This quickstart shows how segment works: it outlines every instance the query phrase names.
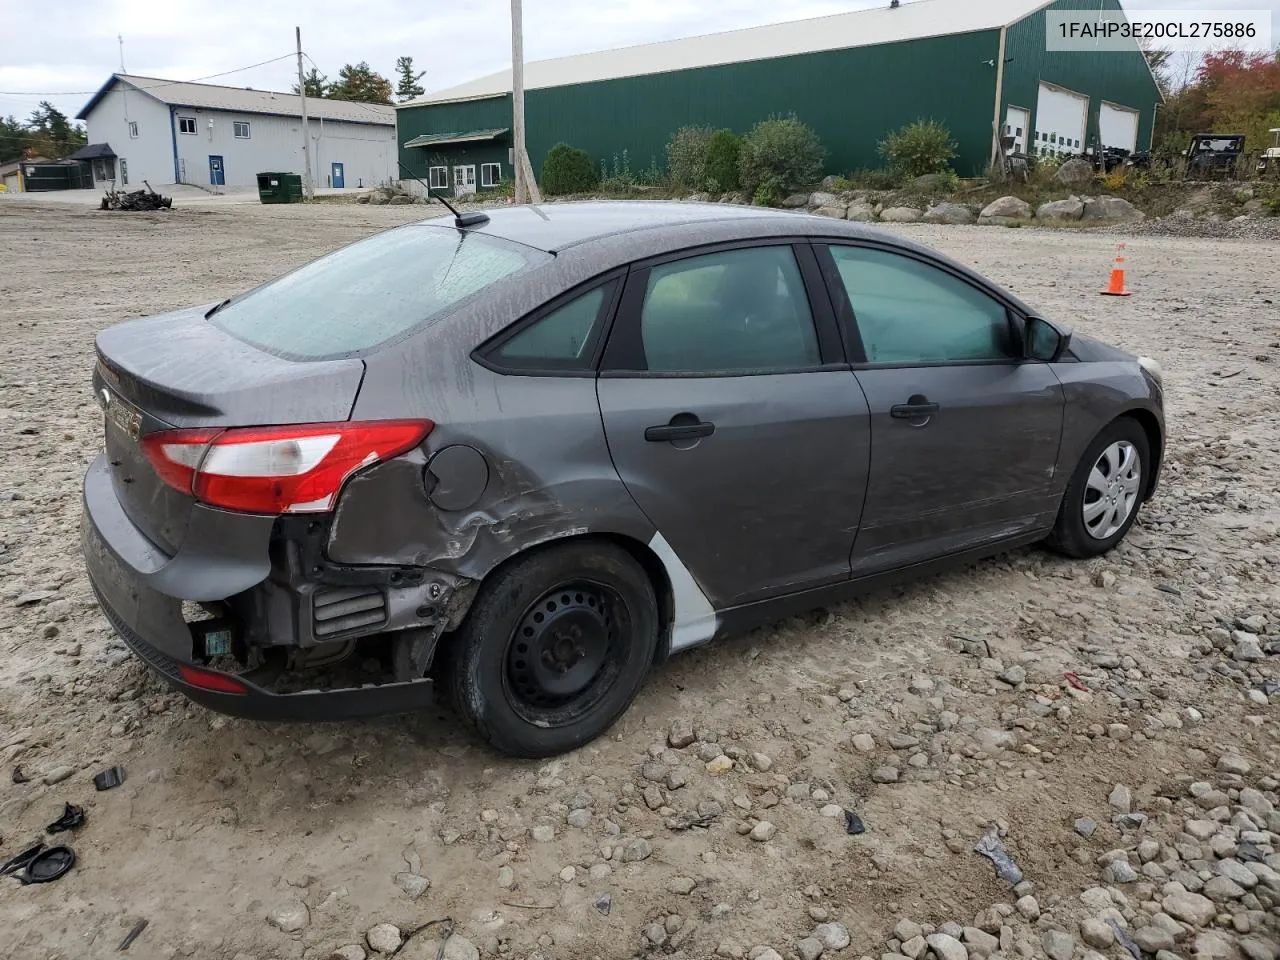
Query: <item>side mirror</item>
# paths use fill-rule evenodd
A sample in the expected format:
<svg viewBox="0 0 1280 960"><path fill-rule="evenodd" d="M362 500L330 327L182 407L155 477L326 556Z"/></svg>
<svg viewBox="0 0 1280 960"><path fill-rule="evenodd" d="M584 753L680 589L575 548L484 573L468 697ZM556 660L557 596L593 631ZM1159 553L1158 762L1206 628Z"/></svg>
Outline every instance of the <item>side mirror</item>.
<svg viewBox="0 0 1280 960"><path fill-rule="evenodd" d="M1026 319L1024 329L1024 350L1026 358L1043 362L1054 362L1060 359L1069 347L1072 334L1070 328L1060 328L1044 318L1031 316Z"/></svg>

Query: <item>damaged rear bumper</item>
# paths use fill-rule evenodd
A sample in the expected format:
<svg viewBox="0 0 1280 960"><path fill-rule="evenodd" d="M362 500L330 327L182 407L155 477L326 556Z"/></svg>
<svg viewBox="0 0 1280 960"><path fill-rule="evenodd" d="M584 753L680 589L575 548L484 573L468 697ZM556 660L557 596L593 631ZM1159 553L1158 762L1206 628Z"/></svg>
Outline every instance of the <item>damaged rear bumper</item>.
<svg viewBox="0 0 1280 960"><path fill-rule="evenodd" d="M433 702L433 682L427 679L332 689L279 693L267 688L255 673L235 674L208 668L196 647L196 637L183 615L182 600L219 600L253 587L269 574L268 546L273 518L225 516L220 536L194 542L223 546L222 552L181 551L174 557L166 556L141 534L126 515L115 494L104 457L97 458L85 477L81 537L87 572L105 616L131 650L175 688L197 703L222 713L259 720L336 720L419 710ZM243 560L229 552L232 547L257 546L242 553L253 559Z"/></svg>

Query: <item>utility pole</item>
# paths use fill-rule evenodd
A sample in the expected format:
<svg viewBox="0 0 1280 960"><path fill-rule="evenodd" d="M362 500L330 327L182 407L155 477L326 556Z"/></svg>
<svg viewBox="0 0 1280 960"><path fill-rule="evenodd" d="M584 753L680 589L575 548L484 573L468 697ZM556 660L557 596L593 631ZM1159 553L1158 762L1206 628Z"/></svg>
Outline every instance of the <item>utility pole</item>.
<svg viewBox="0 0 1280 960"><path fill-rule="evenodd" d="M542 199L536 180L533 176L525 144L525 113L523 69L524 65L522 27L522 0L511 0L512 57L513 109L513 157L515 172L515 203L522 205L529 202L540 203Z"/></svg>
<svg viewBox="0 0 1280 960"><path fill-rule="evenodd" d="M308 199L312 199L314 195L314 190L311 171L309 127L307 115L305 82L303 68L303 58L300 35L300 27L296 27L297 68L301 113L302 132L304 156L304 173L303 182L304 196Z"/></svg>
<svg viewBox="0 0 1280 960"><path fill-rule="evenodd" d="M523 160L525 148L525 127L523 70L522 5L522 0L511 0L511 20L513 103L513 156L515 171L515 203L521 205L528 203L528 194L526 176Z"/></svg>

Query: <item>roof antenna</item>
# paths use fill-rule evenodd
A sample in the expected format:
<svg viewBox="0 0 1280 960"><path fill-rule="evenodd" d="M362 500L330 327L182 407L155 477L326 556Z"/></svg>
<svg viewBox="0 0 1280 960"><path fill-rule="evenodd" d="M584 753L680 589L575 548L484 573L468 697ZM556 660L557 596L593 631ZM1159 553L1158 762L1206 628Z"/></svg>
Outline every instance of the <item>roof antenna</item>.
<svg viewBox="0 0 1280 960"><path fill-rule="evenodd" d="M123 39L122 34L118 34L118 41L120 57L120 70L121 74L127 73L125 66L125 63L123 49Z"/></svg>
<svg viewBox="0 0 1280 960"><path fill-rule="evenodd" d="M890 9L897 9L900 5L900 0L891 0L890 5Z"/></svg>
<svg viewBox="0 0 1280 960"><path fill-rule="evenodd" d="M409 170L399 159L398 164L402 171L421 185L426 191L427 197L436 199L444 205L454 215L456 228L461 229L472 226L479 226L489 222L490 218L484 213L480 211L476 211L465 214L461 213L442 196L432 194L431 188Z"/></svg>

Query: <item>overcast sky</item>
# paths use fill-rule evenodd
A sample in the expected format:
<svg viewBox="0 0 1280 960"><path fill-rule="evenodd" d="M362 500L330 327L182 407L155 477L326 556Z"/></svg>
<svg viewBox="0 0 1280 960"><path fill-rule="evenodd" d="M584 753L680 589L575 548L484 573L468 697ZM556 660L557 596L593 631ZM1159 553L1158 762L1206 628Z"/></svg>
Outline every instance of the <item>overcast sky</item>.
<svg viewBox="0 0 1280 960"><path fill-rule="evenodd" d="M301 26L304 50L331 79L344 63L365 60L394 83L394 62L399 55L412 55L428 90L444 88L505 67L509 62L509 0L467 0L456 4L435 0L312 0L297 7L251 0L226 0L215 6L187 0L60 0L50 6L29 7L36 12L23 29L0 29L0 114L27 117L40 99L48 99L72 117L120 64L117 34L124 35L124 63L130 73L176 80L195 80L291 53L294 47L294 26ZM524 0L525 57L532 60L879 6L882 0L711 0ZM1127 10L1271 10L1275 30L1280 32L1280 0L1124 0ZM293 60L283 60L209 81L229 85L285 90L297 79ZM983 0L938 0L949 3L979 3Z"/></svg>

